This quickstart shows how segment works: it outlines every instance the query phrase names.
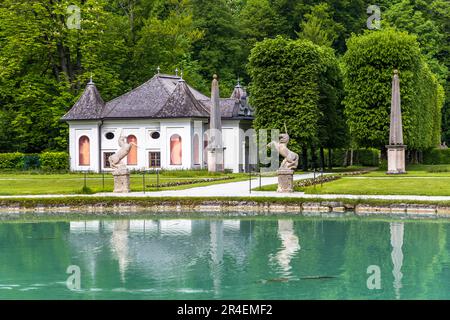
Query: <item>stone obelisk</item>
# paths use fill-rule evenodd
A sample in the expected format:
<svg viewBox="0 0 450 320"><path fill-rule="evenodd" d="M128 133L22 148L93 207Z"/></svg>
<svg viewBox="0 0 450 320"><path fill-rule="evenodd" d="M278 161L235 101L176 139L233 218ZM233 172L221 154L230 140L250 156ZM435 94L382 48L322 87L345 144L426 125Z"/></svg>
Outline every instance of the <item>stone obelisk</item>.
<svg viewBox="0 0 450 320"><path fill-rule="evenodd" d="M392 84L391 112L390 117L390 124L389 145L387 145L388 169L387 174L401 174L406 173L405 168L405 151L406 147L403 143L402 119L401 112L400 89L398 70L394 70L394 74Z"/></svg>
<svg viewBox="0 0 450 320"><path fill-rule="evenodd" d="M218 172L224 170L224 156L222 139L222 135L221 114L219 100L220 99L219 92L219 85L216 74L213 77L211 89L211 99L210 124L208 136L209 140L208 147L208 172Z"/></svg>

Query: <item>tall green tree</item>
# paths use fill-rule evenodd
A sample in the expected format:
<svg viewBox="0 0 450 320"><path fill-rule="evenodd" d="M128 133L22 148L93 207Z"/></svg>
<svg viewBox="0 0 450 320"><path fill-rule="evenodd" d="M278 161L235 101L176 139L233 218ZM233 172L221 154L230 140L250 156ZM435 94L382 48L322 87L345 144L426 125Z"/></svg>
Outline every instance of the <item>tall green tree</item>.
<svg viewBox="0 0 450 320"><path fill-rule="evenodd" d="M391 5L387 11L383 15L385 22L399 29L416 35L422 51L432 71L436 75L438 80L444 87L447 97L443 113L443 125L444 135L443 139L450 143L450 117L448 117L450 105L450 90L449 81L450 59L449 55L450 41L450 4L448 1L436 0L431 1L415 0L400 0L396 3Z"/></svg>
<svg viewBox="0 0 450 320"><path fill-rule="evenodd" d="M246 61L242 49L242 43L238 26L237 15L234 15L232 10L225 0L217 0L213 1L205 0L192 0L193 8L194 27L199 29L203 34L202 38L194 42L192 56L193 60L197 61L199 65L201 74L208 84L211 80L212 74L217 73L220 77L222 82L221 89L221 94L225 95L230 95L235 84L236 78L243 73Z"/></svg>
<svg viewBox="0 0 450 320"><path fill-rule="evenodd" d="M305 15L305 20L300 23L301 32L296 32L299 38L313 41L312 42L321 46L332 46L334 42L338 39L340 33L342 33L345 29L343 25L334 21L332 15L333 13L330 7L327 3L321 3L312 7L311 12Z"/></svg>
<svg viewBox="0 0 450 320"><path fill-rule="evenodd" d="M351 136L359 146L383 148L388 143L391 95L391 87L393 70L398 68L400 75L400 84L402 107L402 117L405 142L410 150L421 150L438 145L439 123L442 99L438 98L441 91L439 84L427 65L425 58L421 53L416 37L407 33L389 29L379 31L371 31L359 36L354 36L347 41L348 50L344 56L344 79L346 95L344 101L346 115Z"/></svg>
<svg viewBox="0 0 450 320"><path fill-rule="evenodd" d="M249 101L255 108L255 117L254 126L258 129L278 129L283 130L286 124L291 139L290 146L293 150L304 155L303 166L306 167L307 149L319 147L331 147L333 143L332 131L336 134L346 132L338 127L346 124L340 119L336 119L343 116L338 109L342 89L341 78L338 64L332 49L318 46L307 40L290 40L280 37L273 39L267 39L256 44L250 55L248 68L251 78L250 89L252 93Z"/></svg>
<svg viewBox="0 0 450 320"><path fill-rule="evenodd" d="M105 9L105 2L100 0L72 1L63 0L50 2L46 1L4 0L0 5L0 78L0 122L7 123L0 131L11 139L0 144L1 151L12 151L37 152L47 149L65 149L67 138L66 125L59 122L59 118L71 107L92 72L106 98L120 92L122 83L118 74L123 58L124 44L116 29L109 27L116 21ZM69 5L77 5L80 11L79 29L77 25L77 13L70 9ZM72 29L67 25L75 25Z"/></svg>

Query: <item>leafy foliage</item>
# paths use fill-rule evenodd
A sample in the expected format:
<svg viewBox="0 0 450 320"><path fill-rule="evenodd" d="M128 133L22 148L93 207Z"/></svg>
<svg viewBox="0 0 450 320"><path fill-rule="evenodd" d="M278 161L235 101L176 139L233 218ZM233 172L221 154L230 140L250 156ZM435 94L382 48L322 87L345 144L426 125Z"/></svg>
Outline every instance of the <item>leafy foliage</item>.
<svg viewBox="0 0 450 320"><path fill-rule="evenodd" d="M278 37L308 39L316 44L332 46L339 56L347 51L347 40L352 34L361 35L366 27L367 13L367 2L362 0L324 0L319 2L310 0L151 0L2 0L0 6L0 152L20 152L29 153L67 150L67 125L58 120L71 107L80 95L91 74L104 99L108 100L137 86L151 77L159 65L163 73L173 73L175 68L183 69L186 81L207 94L212 73L220 74L221 94L225 97L230 96L238 75L245 84L251 80L246 67L251 50L257 42ZM405 89L405 100L436 100L436 110L445 102L442 112L442 137L450 144L450 88L449 83L450 53L450 3L445 0L379 0L382 11L382 29L392 26L417 36L417 42L429 67L415 73L424 75L422 82L440 83L444 89L439 88L435 91ZM323 146L356 145L345 132L345 123L335 120L343 118L340 106L332 110L327 107L343 99L337 82L332 85L337 91L329 91L324 84L340 77L338 69L328 68L318 73L329 79L324 82L318 76L319 100L314 111L303 105L306 113L316 113L311 125L317 133L314 135L299 133L302 138ZM422 112L408 118L407 125L414 128L421 116L434 119L433 125L423 123L417 130L424 141L422 144L410 134L408 138L416 148L423 148L439 140L438 113ZM66 24L73 12L67 10L69 5L77 5L81 10L80 29L69 29ZM366 146L379 139L380 130L386 131L386 126L368 127L376 131L367 140ZM380 94L382 87L376 87L367 99L381 101L387 97ZM375 122L386 116L381 110L373 115ZM409 81L407 72L402 74L402 81ZM321 113L330 114L327 121L320 117ZM387 81L388 73L378 80ZM306 124L309 115L300 121ZM425 133L432 129L433 135ZM333 131L336 139L331 139Z"/></svg>
<svg viewBox="0 0 450 320"><path fill-rule="evenodd" d="M351 135L359 145L366 147L382 147L388 143L392 76L394 68L399 70L402 107L402 113L405 142L412 150L423 150L439 143L440 135L440 110L442 103L440 86L422 56L416 37L405 32L401 32L390 29L381 31L367 32L363 35L350 38L347 43L348 49L343 59L345 66L345 83L346 95L344 101L346 114Z"/></svg>
<svg viewBox="0 0 450 320"><path fill-rule="evenodd" d="M250 86L252 94L250 103L255 107L255 119L254 124L256 128L284 130L285 124L288 129L291 140L290 145L295 152L300 152L300 147L308 147L312 145L332 146L334 141L330 133L339 129L339 125L343 125L342 116L338 109L341 85L340 71L332 49L318 46L307 40L290 40L280 37L273 39L267 39L256 44L249 57L249 73L252 79Z"/></svg>
<svg viewBox="0 0 450 320"><path fill-rule="evenodd" d="M68 170L69 166L69 157L68 153L64 152L45 152L40 155L40 157L41 169L45 171L51 171Z"/></svg>

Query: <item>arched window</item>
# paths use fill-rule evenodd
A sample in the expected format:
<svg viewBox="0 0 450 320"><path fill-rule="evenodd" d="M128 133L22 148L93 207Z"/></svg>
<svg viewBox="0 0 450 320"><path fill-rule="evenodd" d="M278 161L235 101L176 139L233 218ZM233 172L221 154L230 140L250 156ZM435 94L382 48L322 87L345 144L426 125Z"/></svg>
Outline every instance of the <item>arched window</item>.
<svg viewBox="0 0 450 320"><path fill-rule="evenodd" d="M82 166L89 166L90 164L90 141L88 137L83 135L79 139L79 165Z"/></svg>
<svg viewBox="0 0 450 320"><path fill-rule="evenodd" d="M199 151L200 153L199 146L199 139L198 134L194 134L193 143L194 165L198 165L200 164L200 160Z"/></svg>
<svg viewBox="0 0 450 320"><path fill-rule="evenodd" d="M129 135L127 138L127 142L132 144L130 151L128 154L127 159L127 164L130 165L137 165L137 140L136 136L133 135Z"/></svg>
<svg viewBox="0 0 450 320"><path fill-rule="evenodd" d="M182 165L182 141L181 137L177 134L175 134L170 137L170 164L173 165Z"/></svg>

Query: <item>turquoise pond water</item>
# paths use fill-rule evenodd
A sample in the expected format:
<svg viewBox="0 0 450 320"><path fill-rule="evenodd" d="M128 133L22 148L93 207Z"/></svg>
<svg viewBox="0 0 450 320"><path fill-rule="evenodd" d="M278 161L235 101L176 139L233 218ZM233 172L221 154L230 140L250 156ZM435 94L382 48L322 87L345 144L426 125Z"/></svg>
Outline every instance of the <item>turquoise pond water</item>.
<svg viewBox="0 0 450 320"><path fill-rule="evenodd" d="M145 220L102 220L22 223L12 222L0 223L0 298L5 299L444 299L450 299L450 223L427 221L398 222L357 219L326 220L301 218L285 219L270 218L169 220L149 218ZM74 290L78 273L70 274L66 272L69 266L79 266L80 290ZM381 289L368 289L377 285L378 278Z"/></svg>

